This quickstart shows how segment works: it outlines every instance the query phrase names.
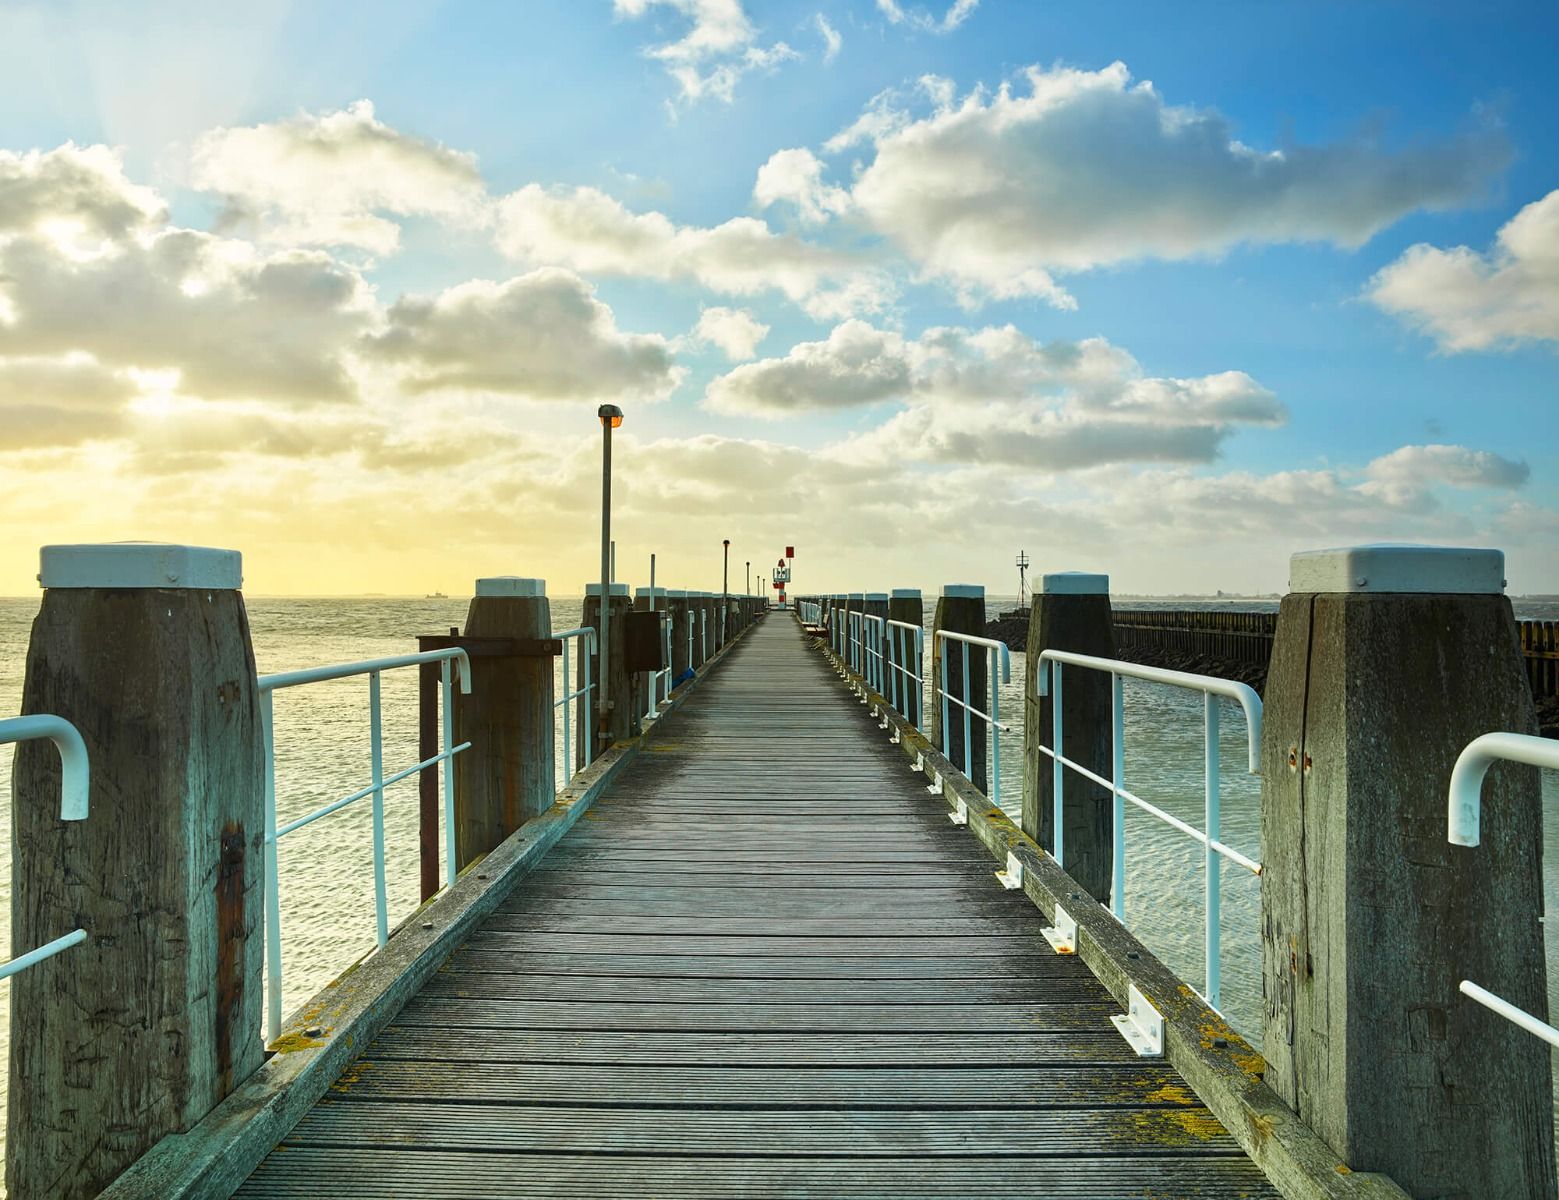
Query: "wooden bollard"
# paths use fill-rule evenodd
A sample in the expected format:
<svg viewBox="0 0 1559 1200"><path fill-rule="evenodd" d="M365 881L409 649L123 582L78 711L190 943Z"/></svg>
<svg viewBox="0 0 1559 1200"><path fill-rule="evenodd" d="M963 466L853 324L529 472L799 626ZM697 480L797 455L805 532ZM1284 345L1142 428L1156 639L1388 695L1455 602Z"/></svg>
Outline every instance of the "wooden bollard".
<svg viewBox="0 0 1559 1200"><path fill-rule="evenodd" d="M13 945L29 949L82 927L89 938L12 980L6 1181L15 1200L92 1197L165 1135L188 1130L260 1065L265 764L256 673L236 551L141 543L44 547L40 580L45 590L28 651L22 712L59 714L77 727L87 746L91 775L88 819L60 821L60 767L52 747L38 741L18 746L12 787Z"/></svg>
<svg viewBox="0 0 1559 1200"><path fill-rule="evenodd" d="M859 673L862 668L860 642L862 638L862 624L859 620L859 615L864 611L865 593L848 593L844 603L843 620L843 630L846 660L852 668Z"/></svg>
<svg viewBox="0 0 1559 1200"><path fill-rule="evenodd" d="M1385 1172L1411 1195L1493 1198L1555 1195L1549 1048L1457 990L1468 979L1541 1018L1547 1011L1541 915L1542 816L1536 769L1495 765L1483 790L1481 846L1466 849L1447 843L1448 788L1453 763L1466 743L1487 731L1536 732L1534 710L1518 653L1512 611L1503 593L1503 555L1496 551L1402 546L1374 546L1294 555L1267 681L1262 749L1262 904L1265 1079L1353 1170Z"/></svg>
<svg viewBox="0 0 1559 1200"><path fill-rule="evenodd" d="M844 593L834 593L829 598L828 622L829 626L830 645L841 658L846 654L847 627L846 614L848 595Z"/></svg>
<svg viewBox="0 0 1559 1200"><path fill-rule="evenodd" d="M689 617L690 608L688 594L685 590L667 590L667 604L671 622L672 656L672 677L674 686L691 666L689 639L690 622Z"/></svg>
<svg viewBox="0 0 1559 1200"><path fill-rule="evenodd" d="M463 633L469 637L513 639L521 652L512 656L471 657L471 694L462 696L455 708L455 741L471 741L471 748L455 759L456 858L459 869L495 848L525 822L551 808L557 791L554 758L554 660L539 644L550 639L552 624L544 580L518 577L478 578Z"/></svg>
<svg viewBox="0 0 1559 1200"><path fill-rule="evenodd" d="M660 698L654 673L635 670L632 674L636 710L642 719L650 715ZM638 612L654 611L668 612L668 594L665 588L636 587L634 591L633 609Z"/></svg>
<svg viewBox="0 0 1559 1200"><path fill-rule="evenodd" d="M939 694L942 689L980 710L990 711L988 655L985 648L937 638L936 633L942 631L983 637L985 622L984 586L952 583L944 586L935 609L933 636L928 649L932 659L932 690L928 701L932 707L932 740L939 750L983 792L987 786L987 754L988 730L985 722ZM969 674L966 689L963 665L965 648L968 652ZM946 681L944 685L944 656L946 660Z"/></svg>
<svg viewBox="0 0 1559 1200"><path fill-rule="evenodd" d="M863 675L872 674L880 694L887 692L886 668L886 638L889 603L889 594L884 592L865 593L863 600L863 615L879 618L882 622L881 627L874 621L862 621L862 660L860 667ZM881 654L881 681L875 679L878 669L877 653ZM879 645L878 640L879 631L882 636Z"/></svg>
<svg viewBox="0 0 1559 1200"><path fill-rule="evenodd" d="M1114 648L1108 575L1077 572L1045 573L1033 596L1026 647L1024 771L1022 801L1022 830L1054 854L1054 762L1038 748L1053 745L1053 688L1039 696L1039 662L1044 650L1061 650L1113 659ZM1110 791L1063 767L1061 793L1063 801L1062 851L1065 870L1095 898L1105 903L1110 900L1113 865L1113 799ZM1111 777L1113 749L1111 677L1107 673L1073 667L1062 667L1063 754L1106 779Z"/></svg>
<svg viewBox="0 0 1559 1200"><path fill-rule="evenodd" d="M692 651L692 665L695 670L701 669L714 650L712 619L709 594L703 591L689 592L693 642Z"/></svg>
<svg viewBox="0 0 1559 1200"><path fill-rule="evenodd" d="M591 762L613 744L639 735L640 727L624 653L624 619L630 608L627 584L613 582L608 611L612 626L612 635L608 643L608 700L610 707L603 721L600 705L598 653L590 653L583 638L578 651L581 686L586 678L596 684L596 688L578 699L578 723L579 763L584 764ZM582 611L582 625L596 628L598 649L601 611L601 584L592 583L587 585ZM586 746L586 703L594 710L590 720L595 746Z"/></svg>
<svg viewBox="0 0 1559 1200"><path fill-rule="evenodd" d="M923 728L923 687L917 685L911 674L924 677L923 646L921 656L917 660L917 639L912 631L890 626L888 630L894 660L903 670L889 670L888 696L900 713L917 728ZM903 588L891 590L888 608L889 620L904 622L918 629L923 626L923 603L920 589Z"/></svg>

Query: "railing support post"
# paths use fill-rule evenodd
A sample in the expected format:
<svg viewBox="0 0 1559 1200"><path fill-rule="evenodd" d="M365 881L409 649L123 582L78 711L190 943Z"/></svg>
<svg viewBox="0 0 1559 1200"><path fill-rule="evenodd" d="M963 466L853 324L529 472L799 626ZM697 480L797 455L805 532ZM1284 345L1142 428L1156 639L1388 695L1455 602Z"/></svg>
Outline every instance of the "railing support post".
<svg viewBox="0 0 1559 1200"><path fill-rule="evenodd" d="M1097 900L1110 901L1113 871L1113 804L1111 792L1071 771L1058 772L1039 746L1053 744L1054 715L1052 695L1039 696L1037 673L1044 650L1061 650L1107 658L1115 658L1108 575L1077 572L1045 573L1033 595L1026 648L1024 720L1025 724L1022 829L1054 854L1055 779L1061 775L1065 870ZM1063 755L1102 776L1110 778L1112 747L1110 676L1098 671L1066 671L1062 693Z"/></svg>
<svg viewBox="0 0 1559 1200"><path fill-rule="evenodd" d="M607 615L612 626L618 632L608 646L608 677L611 700L609 713L593 727L593 738L586 738L587 725L583 708L578 715L581 746L578 761L579 768L586 766L613 744L638 735L641 727L626 668L623 631L630 602L627 584L613 582ZM599 641L601 626L601 586L592 582L587 587L582 612L582 625L595 627ZM598 658L582 639L579 649L581 678L599 678ZM581 697L579 702L583 705L587 698Z"/></svg>
<svg viewBox="0 0 1559 1200"><path fill-rule="evenodd" d="M923 689L909 676L893 670L889 687L897 710L916 728L923 728ZM919 627L923 625L923 603L920 589L892 589L888 607L889 618ZM916 639L908 630L889 627L888 634L892 644L893 660L901 667L909 667L917 655ZM923 676L923 664L914 663L912 674Z"/></svg>
<svg viewBox="0 0 1559 1200"><path fill-rule="evenodd" d="M1487 730L1536 731L1498 551L1401 546L1373 546L1296 555L1280 613L1266 691L1262 760L1262 909L1266 1080L1353 1170L1385 1172L1412 1195L1547 1196L1555 1191L1549 1051L1545 1045L1457 993L1460 979L1473 979L1536 1015L1547 1013L1542 927L1540 791L1534 768L1500 764L1487 778L1482 845L1473 851L1445 841L1446 798L1453 761L1466 743Z"/></svg>
<svg viewBox="0 0 1559 1200"><path fill-rule="evenodd" d="M456 862L460 869L493 849L527 821L552 807L557 789L554 755L554 663L549 656L473 656L471 662L472 691L457 700L454 741L471 741L471 748L454 760ZM465 637L504 638L532 641L551 637L551 613L544 580L505 576L477 580L464 631Z"/></svg>
<svg viewBox="0 0 1559 1200"><path fill-rule="evenodd" d="M954 697L983 709L988 703L988 656L983 649L968 655L969 670L966 679L964 667L966 645L953 644L949 649L934 636L941 631L983 637L985 625L985 595L983 585L944 584L936 607L930 653L932 661L932 742L960 769L968 757L970 780L983 792L987 786L987 725L981 720L966 721L967 711L954 704L944 705L938 691L945 689Z"/></svg>
<svg viewBox="0 0 1559 1200"><path fill-rule="evenodd" d="M19 746L13 782L13 944L35 947L81 926L89 939L12 980L6 1182L11 1197L93 1197L161 1137L190 1128L261 1063L264 764L258 690L237 552L181 546L127 544L45 547L40 578L45 590L29 646L22 712L58 714L80 729L91 762L90 821L61 822L59 757L45 741Z"/></svg>
<svg viewBox="0 0 1559 1200"><path fill-rule="evenodd" d="M863 623L863 662L861 672L879 694L886 694L888 690L886 675L886 622L888 618L890 600L888 593L875 592L865 594L863 602L863 613L880 619L881 624L869 621Z"/></svg>

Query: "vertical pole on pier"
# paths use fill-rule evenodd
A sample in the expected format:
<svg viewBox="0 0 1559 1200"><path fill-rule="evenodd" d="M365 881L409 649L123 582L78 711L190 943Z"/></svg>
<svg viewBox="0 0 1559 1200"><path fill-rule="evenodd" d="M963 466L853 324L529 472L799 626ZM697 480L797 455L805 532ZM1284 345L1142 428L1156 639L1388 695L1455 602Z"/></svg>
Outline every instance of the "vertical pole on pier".
<svg viewBox="0 0 1559 1200"><path fill-rule="evenodd" d="M1033 594L1026 647L1024 772L1022 830L1053 854L1056 780L1061 779L1062 838L1066 871L1096 899L1107 903L1111 895L1113 848L1113 799L1111 791L1069 770L1057 771L1039 746L1053 744L1053 694L1038 696L1039 657L1044 650L1061 650L1107 658L1115 657L1108 575L1077 572L1045 573ZM1066 757L1108 779L1112 768L1112 677L1102 672L1064 669L1062 696L1063 753Z"/></svg>
<svg viewBox="0 0 1559 1200"><path fill-rule="evenodd" d="M971 782L983 792L987 786L988 727L979 718L967 719L966 710L953 701L961 700L982 710L989 709L988 653L984 649L950 641L942 643L934 634L943 631L983 637L985 625L985 595L983 585L944 584L935 610L933 634L928 650L932 663L931 715L933 744L962 772L967 760ZM953 699L946 702L939 692L946 690Z"/></svg>
<svg viewBox="0 0 1559 1200"><path fill-rule="evenodd" d="M656 673L636 671L631 674L635 710L641 720L653 712L658 702L655 692L656 684ZM666 589L649 586L634 589L633 610L640 612L650 611L668 613L668 593Z"/></svg>
<svg viewBox="0 0 1559 1200"><path fill-rule="evenodd" d="M694 623L690 620L691 604L688 591L682 590L670 590L667 594L667 604L672 625L671 634L672 655L671 660L672 678L674 685L691 666L689 630Z"/></svg>
<svg viewBox="0 0 1559 1200"><path fill-rule="evenodd" d="M582 625L595 627L605 656L590 654L584 639L580 639L579 658L581 677L604 679L612 699L605 711L599 712L592 729L593 746L586 745L585 709L579 709L580 766L588 765L615 742L638 736L640 729L639 713L635 711L624 649L624 639L620 636L608 644L603 634L609 624L622 628L631 604L626 583L610 583L610 599L603 613L601 585L593 583L587 585L582 611ZM581 696L578 702L583 706L585 697Z"/></svg>
<svg viewBox="0 0 1559 1200"><path fill-rule="evenodd" d="M888 593L875 592L865 594L863 601L863 614L881 618L882 624L862 621L863 659L860 672L867 677L872 688L880 694L887 693L885 638L879 641L879 634L885 635L890 602ZM881 658L881 670L879 670L879 654Z"/></svg>
<svg viewBox="0 0 1559 1200"><path fill-rule="evenodd" d="M1547 1012L1542 926L1540 789L1535 768L1500 764L1484 786L1482 845L1466 849L1447 842L1447 796L1453 762L1469 740L1492 730L1536 732L1499 551L1407 546L1370 546L1295 555L1280 612L1266 691L1262 749L1262 905L1265 1081L1355 1170L1384 1172L1413 1196L1550 1197L1555 1190L1548 1046L1457 992L1469 978L1541 1018Z"/></svg>
<svg viewBox="0 0 1559 1200"><path fill-rule="evenodd" d="M12 1197L92 1197L161 1138L190 1128L260 1065L265 759L255 667L236 551L139 543L109 545L44 547L40 580L45 590L28 651L22 712L56 714L74 723L85 740L92 772L88 819L60 821L60 767L51 747L37 742L19 746L12 786L13 942L30 949L81 926L89 939L12 980L6 1183Z"/></svg>
<svg viewBox="0 0 1559 1200"><path fill-rule="evenodd" d="M890 682L890 692L900 713L915 727L922 728L923 704L923 685L917 685L911 674L924 677L924 662L917 660L917 638L908 630L889 627L889 635L892 642L894 661L906 671L892 671L897 682ZM888 610L890 619L922 628L924 618L922 595L920 589L892 589Z"/></svg>
<svg viewBox="0 0 1559 1200"><path fill-rule="evenodd" d="M492 850L525 822L549 809L555 800L553 659L549 656L526 654L514 656L471 658L471 693L461 697L455 712L455 742L471 741L472 746L455 760L456 861L459 869ZM530 642L551 637L551 616L544 580L516 576L477 579L464 630L466 637L505 638Z"/></svg>

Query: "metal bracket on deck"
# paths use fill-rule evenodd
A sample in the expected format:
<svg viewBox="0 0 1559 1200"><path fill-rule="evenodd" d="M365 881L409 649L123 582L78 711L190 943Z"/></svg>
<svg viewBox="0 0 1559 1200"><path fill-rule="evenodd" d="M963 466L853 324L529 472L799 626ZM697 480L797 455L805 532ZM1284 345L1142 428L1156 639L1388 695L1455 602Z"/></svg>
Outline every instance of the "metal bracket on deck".
<svg viewBox="0 0 1559 1200"><path fill-rule="evenodd" d="M1055 909L1054 926L1042 927L1041 933L1057 954L1076 954L1076 921L1058 904Z"/></svg>
<svg viewBox="0 0 1559 1200"><path fill-rule="evenodd" d="M995 873L996 879L1001 883L1003 887L1010 890L1020 888L1022 884L1023 872L1022 864L1010 850L1007 858L1005 871Z"/></svg>
<svg viewBox="0 0 1559 1200"><path fill-rule="evenodd" d="M926 789L928 793L939 796L942 792L942 782L934 769L927 768L926 773L931 782Z"/></svg>
<svg viewBox="0 0 1559 1200"><path fill-rule="evenodd" d="M915 761L910 770L916 772L924 772L924 759L922 753L917 752Z"/></svg>
<svg viewBox="0 0 1559 1200"><path fill-rule="evenodd" d="M896 745L901 744L901 737L898 729L895 725L890 735L890 744Z"/></svg>
<svg viewBox="0 0 1559 1200"><path fill-rule="evenodd" d="M948 814L949 819L954 825L967 826L969 819L967 804L962 798L955 798L955 806Z"/></svg>
<svg viewBox="0 0 1559 1200"><path fill-rule="evenodd" d="M1151 1058L1164 1057L1164 1027L1162 1015L1143 995L1134 984L1129 987L1128 1013L1111 1016L1111 1020L1140 1057Z"/></svg>

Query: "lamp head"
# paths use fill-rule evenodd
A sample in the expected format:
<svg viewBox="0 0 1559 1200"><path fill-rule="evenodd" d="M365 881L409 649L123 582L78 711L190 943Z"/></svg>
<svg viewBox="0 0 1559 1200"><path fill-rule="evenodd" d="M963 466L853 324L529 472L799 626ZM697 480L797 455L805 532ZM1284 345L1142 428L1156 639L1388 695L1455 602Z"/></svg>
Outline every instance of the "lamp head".
<svg viewBox="0 0 1559 1200"><path fill-rule="evenodd" d="M623 424L623 412L617 405L603 404L598 409L598 416L603 427L618 428Z"/></svg>

